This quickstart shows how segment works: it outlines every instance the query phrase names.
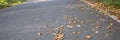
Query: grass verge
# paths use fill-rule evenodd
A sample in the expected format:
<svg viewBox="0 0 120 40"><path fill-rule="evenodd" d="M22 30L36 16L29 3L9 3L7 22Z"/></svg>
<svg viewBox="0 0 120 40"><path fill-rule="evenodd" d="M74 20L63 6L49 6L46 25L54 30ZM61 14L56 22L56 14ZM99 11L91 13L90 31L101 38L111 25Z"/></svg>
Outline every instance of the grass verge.
<svg viewBox="0 0 120 40"><path fill-rule="evenodd" d="M104 4L113 6L115 8L120 8L120 0L100 0L101 3L105 3Z"/></svg>
<svg viewBox="0 0 120 40"><path fill-rule="evenodd" d="M91 6L94 8L96 8L96 9L101 11L105 13L103 14L115 16L117 20L120 20L120 0L84 0L92 4Z"/></svg>
<svg viewBox="0 0 120 40"><path fill-rule="evenodd" d="M22 3L26 1L27 0L0 0L0 9L2 9L8 7L14 6Z"/></svg>

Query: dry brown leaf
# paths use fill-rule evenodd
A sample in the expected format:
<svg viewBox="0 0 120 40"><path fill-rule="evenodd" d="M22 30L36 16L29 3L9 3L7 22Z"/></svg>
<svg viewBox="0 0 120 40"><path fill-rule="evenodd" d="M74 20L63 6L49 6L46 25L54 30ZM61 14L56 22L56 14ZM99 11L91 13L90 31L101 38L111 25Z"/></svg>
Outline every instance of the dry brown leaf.
<svg viewBox="0 0 120 40"><path fill-rule="evenodd" d="M64 34L58 34L60 33L53 35L55 36L54 40L63 40Z"/></svg>
<svg viewBox="0 0 120 40"><path fill-rule="evenodd" d="M58 34L56 33L52 33L53 36L56 36Z"/></svg>
<svg viewBox="0 0 120 40"><path fill-rule="evenodd" d="M95 30L95 29L91 30L95 33L96 33L100 32Z"/></svg>
<svg viewBox="0 0 120 40"><path fill-rule="evenodd" d="M117 17L117 20L120 20L120 17Z"/></svg>
<svg viewBox="0 0 120 40"><path fill-rule="evenodd" d="M76 19L78 19L78 17L73 18Z"/></svg>
<svg viewBox="0 0 120 40"><path fill-rule="evenodd" d="M106 27L107 30L110 30L111 28L110 24L109 26Z"/></svg>
<svg viewBox="0 0 120 40"><path fill-rule="evenodd" d="M46 35L49 35L50 33L51 32L47 32Z"/></svg>
<svg viewBox="0 0 120 40"><path fill-rule="evenodd" d="M112 20L109 20L109 22L112 22Z"/></svg>
<svg viewBox="0 0 120 40"><path fill-rule="evenodd" d="M62 25L61 24L60 29L64 29L64 25Z"/></svg>
<svg viewBox="0 0 120 40"><path fill-rule="evenodd" d="M93 20L89 20L87 21L91 23L92 21Z"/></svg>
<svg viewBox="0 0 120 40"><path fill-rule="evenodd" d="M110 23L110 25L113 25L113 23Z"/></svg>
<svg viewBox="0 0 120 40"><path fill-rule="evenodd" d="M81 21L81 25L82 24L85 22Z"/></svg>
<svg viewBox="0 0 120 40"><path fill-rule="evenodd" d="M39 31L38 36L42 35L41 31L40 33Z"/></svg>
<svg viewBox="0 0 120 40"><path fill-rule="evenodd" d="M111 35L107 34L106 33L105 38L107 38Z"/></svg>
<svg viewBox="0 0 120 40"><path fill-rule="evenodd" d="M88 35L84 36L88 39L92 39L92 36Z"/></svg>
<svg viewBox="0 0 120 40"><path fill-rule="evenodd" d="M97 25L99 22L100 21L96 21Z"/></svg>
<svg viewBox="0 0 120 40"><path fill-rule="evenodd" d="M73 34L80 34L80 32L73 32Z"/></svg>
<svg viewBox="0 0 120 40"><path fill-rule="evenodd" d="M72 22L70 21L67 23L70 25L72 25Z"/></svg>
<svg viewBox="0 0 120 40"><path fill-rule="evenodd" d="M98 26L96 27L97 29L102 28L102 26Z"/></svg>
<svg viewBox="0 0 120 40"><path fill-rule="evenodd" d="M74 27L71 25L67 25L68 28L71 29Z"/></svg>
<svg viewBox="0 0 120 40"><path fill-rule="evenodd" d="M63 40L63 38L54 38L54 40Z"/></svg>
<svg viewBox="0 0 120 40"><path fill-rule="evenodd" d="M81 25L77 25L77 27L81 27Z"/></svg>
<svg viewBox="0 0 120 40"><path fill-rule="evenodd" d="M95 31L95 33L99 33L99 31Z"/></svg>
<svg viewBox="0 0 120 40"><path fill-rule="evenodd" d="M102 19L103 22L105 22L105 19Z"/></svg>
<svg viewBox="0 0 120 40"><path fill-rule="evenodd" d="M57 36L56 34L57 38L61 38L65 35L63 34L57 34Z"/></svg>

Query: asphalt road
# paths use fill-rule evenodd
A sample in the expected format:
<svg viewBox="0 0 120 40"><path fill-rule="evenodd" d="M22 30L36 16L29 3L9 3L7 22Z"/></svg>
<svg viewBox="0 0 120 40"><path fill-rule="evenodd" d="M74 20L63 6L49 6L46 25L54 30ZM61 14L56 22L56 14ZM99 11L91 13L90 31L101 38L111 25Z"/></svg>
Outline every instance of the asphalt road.
<svg viewBox="0 0 120 40"><path fill-rule="evenodd" d="M111 18L102 14L101 12L96 11L93 9L92 9L86 4L85 3L78 0L53 0L51 1L39 2L33 3L29 3L23 4L13 7L8 8L6 9L0 10L0 40L38 40L36 39L41 40L53 40L54 37L50 34L51 35L45 35L45 33L59 26L59 25L66 25L67 24L67 20L65 19L64 18L65 15L70 15L74 17L78 17L79 20L84 22L83 23L83 25L82 23L80 28L79 28L75 26L72 27L74 28L70 30L65 26L66 30L64 33L65 34L64 36L64 40L120 40L120 23L119 23ZM109 24L113 24L111 29L110 32L111 30L110 36L109 38L105 38L106 32L106 26L111 25ZM92 39L89 39L85 38L85 35L91 35L92 37ZM79 35L75 35L71 33L73 32L80 32L80 34ZM92 30L95 29L100 32L97 33L93 33ZM100 26L103 28L99 29L96 29L96 26ZM42 32L42 35L40 36L37 35L38 32Z"/></svg>

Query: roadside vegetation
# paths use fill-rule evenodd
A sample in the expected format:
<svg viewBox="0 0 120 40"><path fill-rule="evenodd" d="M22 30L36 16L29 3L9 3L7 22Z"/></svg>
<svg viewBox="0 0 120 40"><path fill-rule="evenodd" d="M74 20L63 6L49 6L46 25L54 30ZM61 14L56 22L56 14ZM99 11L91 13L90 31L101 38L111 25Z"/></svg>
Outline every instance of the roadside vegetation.
<svg viewBox="0 0 120 40"><path fill-rule="evenodd" d="M103 5L103 9L104 9L106 10L102 10L107 12L110 13L110 15L112 15L116 16L116 19L120 20L120 0L99 0L100 3L103 3L104 7Z"/></svg>
<svg viewBox="0 0 120 40"><path fill-rule="evenodd" d="M22 3L26 1L27 0L0 0L0 9L2 9L8 7L14 6Z"/></svg>
<svg viewBox="0 0 120 40"><path fill-rule="evenodd" d="M108 15L115 16L115 19L120 20L120 0L84 0L92 4L91 6L94 8L96 8L96 9L101 11L104 12L105 15Z"/></svg>
<svg viewBox="0 0 120 40"><path fill-rule="evenodd" d="M107 5L110 5L116 8L120 8L120 0L101 0L99 1Z"/></svg>

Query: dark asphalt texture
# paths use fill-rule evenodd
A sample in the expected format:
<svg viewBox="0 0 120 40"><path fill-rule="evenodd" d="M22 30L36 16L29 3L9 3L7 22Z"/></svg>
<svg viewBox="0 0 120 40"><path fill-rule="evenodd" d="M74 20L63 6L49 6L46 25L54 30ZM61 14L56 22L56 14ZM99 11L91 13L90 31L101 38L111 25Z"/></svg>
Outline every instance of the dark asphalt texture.
<svg viewBox="0 0 120 40"><path fill-rule="evenodd" d="M0 40L36 40L34 39L43 40L53 40L53 36L51 34L49 35L45 35L46 32L55 28L59 26L60 25L65 25L67 24L67 20L65 19L64 18L65 15L70 15L74 17L78 17L79 20L84 22L83 25L82 23L80 28L79 28L75 26L73 26L73 29L69 30L66 26L66 31L64 32L65 36L64 35L64 40L108 40L106 39L111 40L120 40L120 23L119 23L111 18L102 14L101 12L96 11L88 6L87 4L78 0L57 0L53 1L49 1L43 2L31 3L23 4L13 7L8 8L6 9L0 10ZM106 31L106 26L109 25L111 24L109 23L113 23L110 35L110 39L106 38L105 39ZM94 30L96 26L98 26L99 25L103 27L100 29L95 29L99 31L100 32L96 34L96 33L91 32L93 28ZM90 35L94 38L90 39L85 38L85 35ZM78 35L73 35L72 32L80 32L80 34ZM44 34L40 36L37 35L38 32L42 32ZM102 19L105 19L105 21L100 20ZM93 22L89 22L90 19ZM43 26L46 26L46 28L43 28ZM99 22L98 24L95 22ZM93 24L95 25L92 25Z"/></svg>

